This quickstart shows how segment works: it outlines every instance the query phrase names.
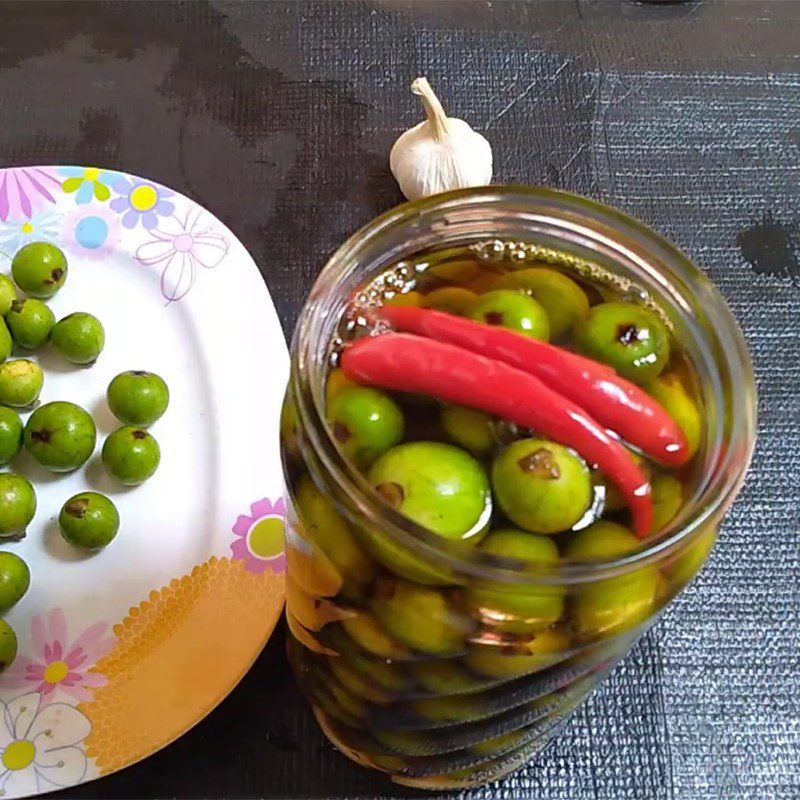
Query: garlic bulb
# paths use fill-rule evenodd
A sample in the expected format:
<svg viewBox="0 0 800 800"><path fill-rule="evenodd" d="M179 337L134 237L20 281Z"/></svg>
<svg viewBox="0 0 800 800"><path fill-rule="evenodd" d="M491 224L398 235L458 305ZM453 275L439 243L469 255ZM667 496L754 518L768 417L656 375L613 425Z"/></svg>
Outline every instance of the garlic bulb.
<svg viewBox="0 0 800 800"><path fill-rule="evenodd" d="M404 195L411 200L453 189L487 185L492 178L492 152L488 141L461 119L447 117L438 99L425 78L420 76L411 84L411 91L420 97L428 118L404 133L397 139L390 153L390 168Z"/></svg>

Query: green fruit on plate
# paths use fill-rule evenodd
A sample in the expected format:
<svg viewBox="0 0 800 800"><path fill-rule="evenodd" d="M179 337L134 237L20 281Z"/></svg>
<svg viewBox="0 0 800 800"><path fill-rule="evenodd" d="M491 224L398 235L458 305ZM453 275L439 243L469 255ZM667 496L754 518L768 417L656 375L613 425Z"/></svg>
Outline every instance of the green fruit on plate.
<svg viewBox="0 0 800 800"><path fill-rule="evenodd" d="M108 436L102 448L102 460L109 473L121 483L128 486L140 485L154 474L160 464L160 448L155 438L144 429L133 426L125 426L118 429Z"/></svg>
<svg viewBox="0 0 800 800"><path fill-rule="evenodd" d="M18 359L0 363L0 403L17 408L26 408L33 405L37 401L44 382L44 375L39 365L27 359Z"/></svg>
<svg viewBox="0 0 800 800"><path fill-rule="evenodd" d="M0 613L4 614L24 596L30 586L30 571L25 561L14 553L6 551L0 551Z"/></svg>
<svg viewBox="0 0 800 800"><path fill-rule="evenodd" d="M73 403L62 401L57 401L42 405L30 416L25 427L24 442L26 450L44 467L54 472L68 472L78 468L92 455L96 442L96 429L93 419L85 410Z"/></svg>
<svg viewBox="0 0 800 800"><path fill-rule="evenodd" d="M12 664L16 657L17 653L17 638L15 632L6 621L0 619L0 672L6 669Z"/></svg>
<svg viewBox="0 0 800 800"><path fill-rule="evenodd" d="M45 299L53 296L63 285L67 276L68 267L65 255L58 247L52 244L43 242L34 242L25 245L17 252L12 261L12 276L17 285L27 294L32 297Z"/></svg>
<svg viewBox="0 0 800 800"><path fill-rule="evenodd" d="M0 320L0 362L4 361L10 356L13 349L13 339L4 318Z"/></svg>
<svg viewBox="0 0 800 800"><path fill-rule="evenodd" d="M26 298L13 301L5 319L14 341L21 347L27 349L35 349L46 343L55 323L54 314L43 301L33 298Z"/></svg>
<svg viewBox="0 0 800 800"><path fill-rule="evenodd" d="M54 326L50 334L50 341L57 351L69 362L80 365L85 365L94 363L102 351L105 343L105 334L103 326L97 318L90 314L83 312L75 312L58 321Z"/></svg>
<svg viewBox="0 0 800 800"><path fill-rule="evenodd" d="M19 416L16 412L9 408L0 406L0 466L8 464L13 457L20 449L22 445L23 425Z"/></svg>
<svg viewBox="0 0 800 800"><path fill-rule="evenodd" d="M169 404L169 390L164 380L157 374L145 371L133 370L118 374L110 383L107 392L107 400L111 411L123 424L141 427L150 426L164 414Z"/></svg>
<svg viewBox="0 0 800 800"><path fill-rule="evenodd" d="M96 551L108 545L115 537L119 529L120 521L118 512L113 502L104 495L93 492L83 492L72 497L64 504L59 515L59 526L63 538L72 545L88 551Z"/></svg>
<svg viewBox="0 0 800 800"><path fill-rule="evenodd" d="M0 538L18 538L24 536L27 527L35 515L37 504L35 492L30 482L23 476L5 472L0 474Z"/></svg>
<svg viewBox="0 0 800 800"><path fill-rule="evenodd" d="M0 316L4 316L10 308L13 301L17 299L17 293L16 288L12 280L7 275L0 275Z"/></svg>

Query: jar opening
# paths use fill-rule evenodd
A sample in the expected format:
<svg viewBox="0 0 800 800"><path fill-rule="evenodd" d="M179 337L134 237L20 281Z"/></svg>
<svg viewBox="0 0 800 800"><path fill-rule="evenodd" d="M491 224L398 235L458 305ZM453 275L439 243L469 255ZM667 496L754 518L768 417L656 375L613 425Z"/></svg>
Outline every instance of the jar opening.
<svg viewBox="0 0 800 800"><path fill-rule="evenodd" d="M439 563L460 574L500 582L580 582L621 573L660 559L718 523L742 484L754 448L756 399L752 368L742 334L718 291L687 257L640 222L597 202L559 191L525 186L495 186L451 192L396 207L364 227L340 247L323 269L302 312L293 343L292 389L309 446L331 483L327 490L346 498L350 513L380 519L382 532L433 563ZM687 350L702 381L701 393L705 410L704 446L693 489L677 518L636 552L614 561L567 565L539 572L533 565L460 548L408 520L381 500L362 474L342 456L325 423L324 384L339 323L354 293L373 276L427 248L514 241L521 248L532 248L546 260L547 252L566 254L581 268L608 270L664 310L677 338Z"/></svg>

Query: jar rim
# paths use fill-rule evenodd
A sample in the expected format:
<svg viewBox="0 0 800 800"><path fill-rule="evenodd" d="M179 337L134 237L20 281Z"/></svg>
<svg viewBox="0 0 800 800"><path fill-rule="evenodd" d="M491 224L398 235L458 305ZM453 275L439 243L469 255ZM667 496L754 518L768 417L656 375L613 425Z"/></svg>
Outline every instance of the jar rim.
<svg viewBox="0 0 800 800"><path fill-rule="evenodd" d="M644 223L612 207L586 197L543 187L508 184L452 191L396 206L360 228L335 251L321 272L301 312L293 339L291 381L299 416L311 445L336 487L359 513L380 518L381 531L414 551L462 575L500 582L578 583L623 573L662 559L715 524L734 499L745 478L755 444L757 398L751 361L742 332L719 291L687 256ZM710 367L725 367L735 391L724 394L717 374L716 391L729 419L727 439L718 425L713 475L705 471L703 495L694 498L691 511L638 550L624 557L588 563L568 562L538 570L528 562L468 551L427 531L384 503L362 474L342 454L325 422L324 390L312 380L308 370L328 354L331 336L321 336L321 329L340 318L326 309L335 297L342 301L348 278L367 260L377 271L401 260L403 244L382 250L380 241L396 230L419 232L425 224L435 223L443 231L451 229L458 214L474 218L505 205L511 204L516 218L553 224L570 240L591 241L629 263L668 296L674 308L690 322L692 314L700 313L712 319L713 340L704 343L715 352ZM481 239L515 239L499 233L482 235ZM694 323L694 335L706 334ZM422 248L407 250L407 256ZM366 258L372 248L372 261Z"/></svg>

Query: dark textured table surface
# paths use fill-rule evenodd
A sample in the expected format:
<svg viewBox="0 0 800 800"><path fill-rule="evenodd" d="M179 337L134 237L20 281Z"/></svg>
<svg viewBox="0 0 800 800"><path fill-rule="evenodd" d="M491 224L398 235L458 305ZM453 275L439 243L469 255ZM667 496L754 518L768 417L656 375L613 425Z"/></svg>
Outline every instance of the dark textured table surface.
<svg viewBox="0 0 800 800"><path fill-rule="evenodd" d="M450 110L485 133L494 146L497 179L539 183L588 194L642 218L684 248L718 283L744 328L754 356L760 392L760 439L753 472L725 527L709 567L619 668L540 760L506 780L464 797L551 800L800 798L800 565L799 561L800 409L800 5L796 2L702 2L662 5L621 2L375 2L354 3L0 3L0 163L95 163L149 176L194 197L233 227L257 260L289 334L303 298L325 258L352 230L401 198L386 168L390 143L421 114L406 86L417 74L427 74ZM175 744L133 768L63 794L67 797L402 797L402 791L354 766L327 746L292 685L277 635L246 679L215 712Z"/></svg>

